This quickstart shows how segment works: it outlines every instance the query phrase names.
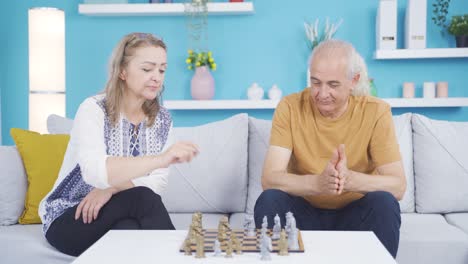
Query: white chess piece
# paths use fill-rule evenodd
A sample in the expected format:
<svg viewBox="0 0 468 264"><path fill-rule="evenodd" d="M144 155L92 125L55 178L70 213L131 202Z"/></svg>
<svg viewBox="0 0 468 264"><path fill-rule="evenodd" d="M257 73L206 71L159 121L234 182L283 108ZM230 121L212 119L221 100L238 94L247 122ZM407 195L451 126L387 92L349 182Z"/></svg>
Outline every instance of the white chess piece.
<svg viewBox="0 0 468 264"><path fill-rule="evenodd" d="M266 235L267 235L267 231L268 223L267 218L268 217L264 216L262 224L261 233L261 238Z"/></svg>
<svg viewBox="0 0 468 264"><path fill-rule="evenodd" d="M292 217L292 212L287 212L286 215L286 219L285 228L287 236L289 237L289 234L291 230L291 220L293 216Z"/></svg>
<svg viewBox="0 0 468 264"><path fill-rule="evenodd" d="M244 229L247 230L247 237L255 237L256 235L255 228L255 224L253 215L248 214L245 216L244 223Z"/></svg>
<svg viewBox="0 0 468 264"><path fill-rule="evenodd" d="M274 100L280 100L282 96L282 92L275 83L270 89L268 92L268 95L269 99Z"/></svg>
<svg viewBox="0 0 468 264"><path fill-rule="evenodd" d="M221 252L222 254L220 243L218 239L215 239L214 244L214 252L213 256L217 256L215 257L221 256Z"/></svg>
<svg viewBox="0 0 468 264"><path fill-rule="evenodd" d="M299 249L298 238L298 230L296 227L296 221L294 217L291 217L290 220L290 231L288 237L288 245L290 250L297 250Z"/></svg>
<svg viewBox="0 0 468 264"><path fill-rule="evenodd" d="M260 100L263 98L264 92L263 88L258 85L257 83L253 83L248 89L247 94L248 99L251 100Z"/></svg>
<svg viewBox="0 0 468 264"><path fill-rule="evenodd" d="M271 238L268 235L264 234L266 235L262 236L260 243L260 248L261 260L271 260L270 252L272 251L272 242Z"/></svg>
<svg viewBox="0 0 468 264"><path fill-rule="evenodd" d="M281 226L281 222L280 218L277 213L275 217L274 216L274 221L273 232L272 239L278 239L280 238Z"/></svg>

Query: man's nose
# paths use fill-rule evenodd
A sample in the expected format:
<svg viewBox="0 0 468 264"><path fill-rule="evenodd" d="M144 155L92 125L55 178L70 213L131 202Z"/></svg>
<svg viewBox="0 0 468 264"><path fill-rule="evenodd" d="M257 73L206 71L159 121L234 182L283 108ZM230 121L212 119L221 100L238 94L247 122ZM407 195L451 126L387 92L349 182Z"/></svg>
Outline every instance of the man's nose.
<svg viewBox="0 0 468 264"><path fill-rule="evenodd" d="M318 88L318 94L319 98L324 98L328 97L329 93L329 89L324 85L322 85L322 86Z"/></svg>

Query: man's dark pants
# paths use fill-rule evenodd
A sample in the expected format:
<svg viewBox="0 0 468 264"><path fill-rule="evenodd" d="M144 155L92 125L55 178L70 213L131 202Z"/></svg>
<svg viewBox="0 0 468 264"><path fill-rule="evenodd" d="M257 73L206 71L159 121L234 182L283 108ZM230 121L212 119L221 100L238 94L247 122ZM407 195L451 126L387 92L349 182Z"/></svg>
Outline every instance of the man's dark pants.
<svg viewBox="0 0 468 264"><path fill-rule="evenodd" d="M369 192L362 198L352 202L343 208L338 210L328 209L319 209L314 207L302 197L293 196L285 192L275 189L270 189L263 192L256 201L254 212L255 223L257 228L261 228L262 220L264 216L268 216L268 227L272 228L276 213L280 216L282 226L284 227L285 223L285 214L289 211L293 213L296 220L296 227L302 230L340 230L363 231L373 231L392 256L395 258L398 249L401 220L399 203L391 193L382 191Z"/></svg>

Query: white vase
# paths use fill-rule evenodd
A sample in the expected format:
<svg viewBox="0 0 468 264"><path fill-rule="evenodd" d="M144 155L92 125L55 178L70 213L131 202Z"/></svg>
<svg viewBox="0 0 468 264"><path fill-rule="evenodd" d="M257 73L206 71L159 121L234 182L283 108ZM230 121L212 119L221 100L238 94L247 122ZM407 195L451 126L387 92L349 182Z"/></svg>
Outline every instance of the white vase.
<svg viewBox="0 0 468 264"><path fill-rule="evenodd" d="M282 92L275 83L270 89L268 92L268 95L269 99L274 100L280 100L282 96Z"/></svg>
<svg viewBox="0 0 468 264"><path fill-rule="evenodd" d="M249 100L260 100L263 98L264 92L263 88L258 85L257 83L253 83L248 89L247 94Z"/></svg>

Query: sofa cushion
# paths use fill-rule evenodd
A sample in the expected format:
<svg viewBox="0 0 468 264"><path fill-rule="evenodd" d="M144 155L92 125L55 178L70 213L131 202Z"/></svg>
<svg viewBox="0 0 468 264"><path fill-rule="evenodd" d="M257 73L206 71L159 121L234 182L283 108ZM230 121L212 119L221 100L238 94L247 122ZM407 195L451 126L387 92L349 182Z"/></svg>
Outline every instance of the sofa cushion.
<svg viewBox="0 0 468 264"><path fill-rule="evenodd" d="M413 144L412 135L411 118L412 114L408 113L396 116L393 116L394 126L395 124L395 130L405 172L407 187L403 198L400 202L401 212L415 212L415 197L413 159Z"/></svg>
<svg viewBox="0 0 468 264"><path fill-rule="evenodd" d="M0 225L9 225L17 223L20 216L24 209L26 191L27 189L27 180L26 175L22 161L18 151L17 151L16 147L10 146L0 146L0 221Z"/></svg>
<svg viewBox="0 0 468 264"><path fill-rule="evenodd" d="M249 126L248 153L248 170L249 174L248 185L248 192L246 212L253 215L255 203L257 199L263 190L261 183L261 179L264 161L269 145L270 135L272 123L270 120L265 120L249 117L248 128Z"/></svg>
<svg viewBox="0 0 468 264"><path fill-rule="evenodd" d="M400 243L396 261L400 264L406 264L423 263L427 264L452 263L468 263L468 236L461 230L447 223L443 216L438 214L402 214L402 224L400 230Z"/></svg>
<svg viewBox="0 0 468 264"><path fill-rule="evenodd" d="M221 213L244 212L247 198L247 153L248 121L246 114L240 114L224 120L196 127L177 127L173 129L175 141L182 140L191 141L198 145L200 149L199 155L189 163L176 164L170 167L168 187L161 197L169 212L176 213L200 211L206 213Z"/></svg>
<svg viewBox="0 0 468 264"><path fill-rule="evenodd" d="M249 160L248 164L249 170L249 186L247 208L246 212L252 215L256 200L262 191L261 180L264 159L268 148L271 128L271 121L258 119L249 117ZM411 122L411 115L410 113L393 117L397 139L399 144L407 182L407 188L404 197L400 202L401 212L414 212L414 183L412 137Z"/></svg>
<svg viewBox="0 0 468 264"><path fill-rule="evenodd" d="M11 133L22 159L27 176L28 184L23 213L19 219L19 223L24 224L41 223L38 213L39 203L52 188L57 178L69 140L69 135L42 135L36 132L12 128Z"/></svg>
<svg viewBox="0 0 468 264"><path fill-rule="evenodd" d="M36 263L59 264L71 263L76 258L71 256L61 253L50 245L46 240L42 232L42 225L36 224L34 225L22 225L0 226L0 249L1 263L9 264L10 263Z"/></svg>
<svg viewBox="0 0 468 264"><path fill-rule="evenodd" d="M464 232L468 234L468 212L464 212L466 213L456 213L446 214L445 217L448 223L457 227L464 231Z"/></svg>
<svg viewBox="0 0 468 264"><path fill-rule="evenodd" d="M192 217L193 213L169 213L170 217L173 224L177 231L178 230L188 230L192 221ZM226 214L208 213L203 213L202 218L202 222L203 228L208 229L217 229L218 227L219 221L221 217L225 215Z"/></svg>
<svg viewBox="0 0 468 264"><path fill-rule="evenodd" d="M73 120L71 119L60 116L53 114L51 114L47 119L47 128L49 133L52 134L70 134L73 124Z"/></svg>
<svg viewBox="0 0 468 264"><path fill-rule="evenodd" d="M444 213L468 211L468 155L465 153L468 148L468 140L466 140L468 133L468 122L454 122L434 120L428 118L421 115L414 114L412 119L413 133L414 162L416 198L416 211L424 213Z"/></svg>

